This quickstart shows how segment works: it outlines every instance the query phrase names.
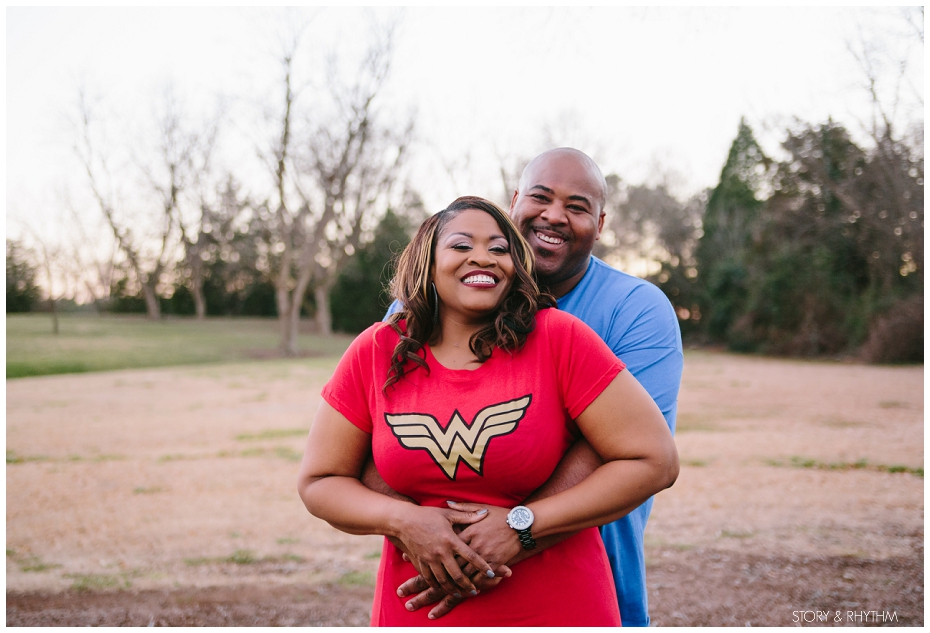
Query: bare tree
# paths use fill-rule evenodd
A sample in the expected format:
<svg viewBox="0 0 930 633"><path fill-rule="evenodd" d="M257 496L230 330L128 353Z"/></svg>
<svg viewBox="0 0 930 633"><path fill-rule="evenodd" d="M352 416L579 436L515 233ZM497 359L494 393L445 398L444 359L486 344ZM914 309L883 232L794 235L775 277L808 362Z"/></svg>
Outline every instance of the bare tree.
<svg viewBox="0 0 930 633"><path fill-rule="evenodd" d="M141 287L149 319L160 318L160 307L156 289L170 260L172 247L171 241L176 218L174 203L177 193L173 184L167 188L168 196L156 220L157 229L154 236L145 235L145 230L140 230L137 217L130 226L128 218L130 204L117 197L107 156L98 149L98 139L95 135L96 129L101 123L95 116L94 108L89 101L85 89L80 89L78 95L76 138L73 148L85 171L90 189L95 201L113 234L118 248L134 278ZM149 241L154 241L155 249L151 252Z"/></svg>
<svg viewBox="0 0 930 633"><path fill-rule="evenodd" d="M206 303L203 292L204 266L203 258L206 250L212 211L209 199L216 189L210 179L211 163L219 132L220 118L219 114L200 124L192 123L170 87L164 94L164 109L158 118L158 175L149 168L143 169L150 185L158 196L166 214L175 214L184 253L184 265L187 270L197 318L202 320L206 314ZM190 213L184 213L186 205L190 207Z"/></svg>
<svg viewBox="0 0 930 633"><path fill-rule="evenodd" d="M81 217L70 200L65 200L62 205L70 211L63 221L67 223L69 240L63 247L66 254L64 259L70 270L70 274L81 294L90 299L95 308L99 313L101 305L106 299L116 278L116 268L117 248L113 240L107 240L105 234L102 240L99 236L91 237L86 224L86 219Z"/></svg>
<svg viewBox="0 0 930 633"><path fill-rule="evenodd" d="M322 107L299 114L298 92L294 86L294 63L301 38L293 37L281 58L283 99L275 139L268 151L262 153L274 182L275 192L259 212L264 221L268 243L269 264L273 273L282 338L281 349L285 355L296 355L299 317L308 289L313 288L318 329L323 334L332 333L328 295L348 255L352 254L375 226L377 216L385 210L412 132L412 124L403 125L398 132L380 122L375 104L388 74L393 44L393 28L376 33L362 63L348 85L331 65L326 87L332 114L324 117Z"/></svg>

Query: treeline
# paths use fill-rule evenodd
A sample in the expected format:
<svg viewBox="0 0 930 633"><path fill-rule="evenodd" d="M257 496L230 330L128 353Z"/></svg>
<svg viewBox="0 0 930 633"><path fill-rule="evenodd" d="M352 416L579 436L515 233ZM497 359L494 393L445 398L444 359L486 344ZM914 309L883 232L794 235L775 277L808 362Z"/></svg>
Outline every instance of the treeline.
<svg viewBox="0 0 930 633"><path fill-rule="evenodd" d="M856 354L871 362L911 362L923 360L923 268L924 170L922 127L903 139L894 139L888 125L868 150L856 144L844 127L830 120L822 125L800 124L785 132L781 158L766 156L748 125L741 123L716 187L686 202L678 202L662 187L631 187L619 194L611 227L629 243L638 242L657 252L660 269L650 278L662 288L675 306L686 340L726 346L729 350L808 357Z"/></svg>
<svg viewBox="0 0 930 633"><path fill-rule="evenodd" d="M785 132L780 158L766 156L748 125L741 123L716 186L685 201L675 198L665 185L629 185L615 174L609 175L608 221L596 254L618 265L649 262L652 269L646 276L665 292L676 309L686 342L724 346L735 351L809 357L853 355L875 362L911 362L923 360L923 148L920 130L901 140L884 132L869 149L859 146L842 126L831 121L818 125L800 123ZM257 220L263 215L229 177L214 197L215 206L203 206L194 257L179 260L158 297L162 314L196 315L198 292L205 316L278 316L276 269L269 265L267 227ZM384 288L392 273L391 263L426 213L417 196L408 193L401 205L389 208L364 240L346 256L327 292L332 329L355 333L381 318L389 300ZM41 309L36 267L18 243L7 241L7 312ZM114 275L107 298L98 300L97 309L114 312L146 312L147 304L138 284L132 287L130 269ZM309 287L299 296L301 315L319 317L319 295Z"/></svg>
<svg viewBox="0 0 930 633"><path fill-rule="evenodd" d="M212 246L203 248L201 287L206 317L278 317L274 283L260 267L261 242L244 231L235 230L225 233L218 227L214 234L212 226L205 239ZM374 232L373 239L353 254L339 274L329 296L333 327L336 331L357 333L381 318L390 302L386 288L393 272L392 261L409 241L414 222L406 215L399 215L389 208ZM140 290L131 291L127 270L118 274L107 295L95 300L93 304L80 305L70 298L53 298L39 286L41 272L35 257L18 242L8 239L6 243L6 312L11 313L56 311L61 312L87 311L120 314L147 314L147 303ZM177 280L157 297L161 315L196 316L197 310L190 277L182 265L177 265ZM311 291L303 296L301 317L313 318L318 309ZM228 201L236 199L235 183L224 198ZM406 209L407 214L413 213L419 222L421 207ZM238 206L247 208L243 200Z"/></svg>

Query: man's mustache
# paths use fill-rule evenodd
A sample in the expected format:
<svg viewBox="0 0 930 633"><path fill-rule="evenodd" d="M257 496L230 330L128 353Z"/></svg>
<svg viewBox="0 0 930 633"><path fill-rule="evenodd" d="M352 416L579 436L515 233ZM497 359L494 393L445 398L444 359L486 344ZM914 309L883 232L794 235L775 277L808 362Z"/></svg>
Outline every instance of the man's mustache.
<svg viewBox="0 0 930 633"><path fill-rule="evenodd" d="M547 224L548 225L534 225L530 226L530 231L544 231L558 235L562 240L569 241L569 236L560 230L553 227Z"/></svg>

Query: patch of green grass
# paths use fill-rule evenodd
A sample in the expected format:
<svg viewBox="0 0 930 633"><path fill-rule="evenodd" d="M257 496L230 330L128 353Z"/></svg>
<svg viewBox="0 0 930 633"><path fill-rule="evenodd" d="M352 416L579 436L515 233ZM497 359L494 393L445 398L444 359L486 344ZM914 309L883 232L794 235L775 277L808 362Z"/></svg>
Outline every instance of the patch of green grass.
<svg viewBox="0 0 930 633"><path fill-rule="evenodd" d="M24 572L42 572L61 567L61 564L48 563L44 562L37 556L32 556L20 562L21 570Z"/></svg>
<svg viewBox="0 0 930 633"><path fill-rule="evenodd" d="M20 558L14 549L7 548L7 556L17 563L23 572L42 572L61 567L61 564L50 563L46 563L38 555L30 555Z"/></svg>
<svg viewBox="0 0 930 633"><path fill-rule="evenodd" d="M286 545L299 543L299 539L294 538L290 538L284 537L286 538L280 538L276 539L276 543L280 545Z"/></svg>
<svg viewBox="0 0 930 633"><path fill-rule="evenodd" d="M53 461L48 457L43 455L23 456L18 455L16 451L8 449L6 452L6 464L18 464L28 462L46 462Z"/></svg>
<svg viewBox="0 0 930 633"><path fill-rule="evenodd" d="M893 400L889 400L887 401L880 401L878 405L879 407L884 409L899 408L906 408L908 407L907 403L901 401Z"/></svg>
<svg viewBox="0 0 930 633"><path fill-rule="evenodd" d="M286 447L276 447L274 451L275 456L281 458L294 462L300 462L303 457L303 452L294 450Z"/></svg>
<svg viewBox="0 0 930 633"><path fill-rule="evenodd" d="M95 591L114 588L118 587L127 588L131 587L131 583L128 579L117 576L104 574L65 574L64 577L73 579L71 588L76 591Z"/></svg>
<svg viewBox="0 0 930 633"><path fill-rule="evenodd" d="M10 379L49 375L80 373L85 373L91 370L86 363L74 361L70 362L66 361L44 360L39 359L31 361L8 361L6 367L6 378Z"/></svg>
<svg viewBox="0 0 930 633"><path fill-rule="evenodd" d="M197 457L180 454L168 454L160 456L157 460L159 462L166 462L179 461L191 459L195 459Z"/></svg>
<svg viewBox="0 0 930 633"><path fill-rule="evenodd" d="M739 531L721 530L718 534L719 537L724 538L730 538L745 539L754 537L754 532L748 531Z"/></svg>
<svg viewBox="0 0 930 633"><path fill-rule="evenodd" d="M357 571L351 571L342 575L338 580L339 584L350 586L375 586L375 579L373 574L368 571L361 572Z"/></svg>
<svg viewBox="0 0 930 633"><path fill-rule="evenodd" d="M73 454L65 458L70 462L83 462L87 461L96 463L110 461L118 461L125 460L126 456L115 454L106 454L89 457Z"/></svg>
<svg viewBox="0 0 930 633"><path fill-rule="evenodd" d="M216 563L219 559L210 558L202 557L198 557L194 558L187 558L183 559L185 564L189 566L198 566Z"/></svg>
<svg viewBox="0 0 930 633"><path fill-rule="evenodd" d="M262 563L271 563L284 561L295 562L305 562L304 558L298 555L291 553L286 553L277 557L265 557L259 558L250 550L242 549L238 549L229 556L225 557L213 558L207 557L185 558L184 563L189 566L197 566L219 564L251 565Z"/></svg>
<svg viewBox="0 0 930 633"><path fill-rule="evenodd" d="M60 458L54 458L44 455L22 456L17 454L15 450L8 449L6 453L6 458L7 464L19 464L29 462L57 462L61 463L88 462L96 463L110 461L119 461L127 459L124 455L110 454L99 455L90 457L73 454Z"/></svg>
<svg viewBox="0 0 930 633"><path fill-rule="evenodd" d="M868 423L836 417L829 417L819 421L822 425L834 428L855 428L868 426Z"/></svg>
<svg viewBox="0 0 930 633"><path fill-rule="evenodd" d="M225 560L238 565L246 565L258 562L253 553L249 550L238 549Z"/></svg>
<svg viewBox="0 0 930 633"><path fill-rule="evenodd" d="M262 431L254 434L241 434L236 436L236 440L244 441L265 440L276 439L286 437L305 437L308 433L308 429L304 428L298 429L274 429Z"/></svg>
<svg viewBox="0 0 930 633"><path fill-rule="evenodd" d="M240 362L276 357L280 334L276 319L238 318L211 318L200 321L192 318L165 318L153 322L141 316L60 314L60 334L53 335L49 316L37 314L13 314L6 317L6 375L8 379L55 374L115 370L119 369ZM322 336L302 333L297 340L302 355L339 358L353 338L347 335Z"/></svg>
<svg viewBox="0 0 930 633"><path fill-rule="evenodd" d="M364 555L365 560L366 559L380 559L382 554L381 550L375 550Z"/></svg>
<svg viewBox="0 0 930 633"><path fill-rule="evenodd" d="M695 467L705 467L709 465L710 461L709 460L693 459L691 460L682 460L680 464L684 466Z"/></svg>
<svg viewBox="0 0 930 633"><path fill-rule="evenodd" d="M155 494L166 491L161 487L137 487L133 489L133 494Z"/></svg>
<svg viewBox="0 0 930 633"><path fill-rule="evenodd" d="M813 469L845 471L850 470L865 470L890 473L904 473L923 478L924 472L922 467L913 468L902 465L871 464L865 459L860 459L854 462L834 462L828 463L810 458L798 456L792 456L788 463L775 459L767 459L763 461L768 465L778 467L787 467Z"/></svg>

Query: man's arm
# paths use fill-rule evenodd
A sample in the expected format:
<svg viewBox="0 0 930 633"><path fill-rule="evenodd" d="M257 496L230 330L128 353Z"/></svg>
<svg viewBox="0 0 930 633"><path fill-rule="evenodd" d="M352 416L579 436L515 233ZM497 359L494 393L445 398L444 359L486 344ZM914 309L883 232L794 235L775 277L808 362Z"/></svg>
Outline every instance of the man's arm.
<svg viewBox="0 0 930 633"><path fill-rule="evenodd" d="M376 468L373 459L369 457L364 467L361 478L361 482L369 489L392 498L416 504L416 501L411 498L397 492L387 485Z"/></svg>

